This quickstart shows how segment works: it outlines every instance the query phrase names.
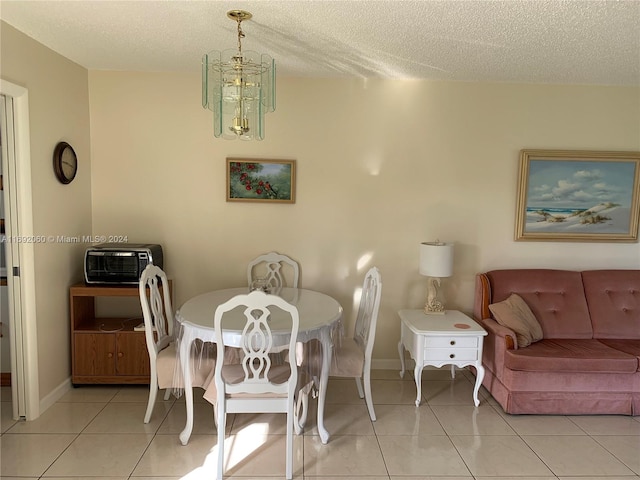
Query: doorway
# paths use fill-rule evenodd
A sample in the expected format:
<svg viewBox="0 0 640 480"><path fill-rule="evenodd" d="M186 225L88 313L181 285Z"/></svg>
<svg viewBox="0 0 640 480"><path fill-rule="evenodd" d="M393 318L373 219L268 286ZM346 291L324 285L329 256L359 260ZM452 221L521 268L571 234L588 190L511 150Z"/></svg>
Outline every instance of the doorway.
<svg viewBox="0 0 640 480"><path fill-rule="evenodd" d="M24 88L0 79L0 126L2 154L2 192L4 207L5 242L3 246L5 251L8 317L8 329L11 370L11 383L13 418L31 420L37 418L40 412L35 304L34 253L33 244L17 241L33 235L31 192L31 172L28 91Z"/></svg>
<svg viewBox="0 0 640 480"><path fill-rule="evenodd" d="M0 386L4 387L11 386L11 365L9 323L8 292L6 262L6 252L5 245L6 241L5 228L4 199L4 189L3 160L6 141L4 137L6 135L5 120L5 107L6 99L2 97L3 104L0 107L0 206Z"/></svg>

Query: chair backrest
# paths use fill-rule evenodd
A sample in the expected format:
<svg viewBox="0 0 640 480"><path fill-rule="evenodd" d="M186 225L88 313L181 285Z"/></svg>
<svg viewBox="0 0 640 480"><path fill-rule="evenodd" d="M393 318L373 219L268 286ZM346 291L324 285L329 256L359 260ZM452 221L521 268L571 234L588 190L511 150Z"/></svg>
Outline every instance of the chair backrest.
<svg viewBox="0 0 640 480"><path fill-rule="evenodd" d="M299 288L299 267L298 263L289 257L275 252L271 252L259 256L253 260L248 264L247 273L248 286L251 286L252 282L258 277L264 278L267 285L273 288L278 288L288 286L295 288ZM292 270L292 285L285 285L285 274L282 267L286 267Z"/></svg>
<svg viewBox="0 0 640 480"><path fill-rule="evenodd" d="M158 352L164 349L173 339L173 323L174 319L171 301L170 288L165 271L154 265L149 264L142 273L139 282L139 293L145 328L145 336L151 362L155 363Z"/></svg>
<svg viewBox="0 0 640 480"><path fill-rule="evenodd" d="M354 341L361 347L365 353L365 359L370 359L371 357L374 344L379 307L381 295L382 284L379 271L376 267L372 267L367 273L364 280L361 297L354 330Z"/></svg>
<svg viewBox="0 0 640 480"><path fill-rule="evenodd" d="M296 349L297 337L299 326L299 317L297 308L280 297L259 291L254 291L247 294L238 295L218 306L215 312L214 322L217 350L217 359L215 373L215 382L219 394L247 393L252 394L274 393L294 395L297 380ZM240 363L242 368L239 378L225 379L222 374L224 363L224 331L242 327L242 335L239 347L242 351L243 357ZM272 382L273 374L270 353L281 352L288 349L288 370L290 374L285 378L279 378L281 383ZM233 328L228 324L233 322Z"/></svg>

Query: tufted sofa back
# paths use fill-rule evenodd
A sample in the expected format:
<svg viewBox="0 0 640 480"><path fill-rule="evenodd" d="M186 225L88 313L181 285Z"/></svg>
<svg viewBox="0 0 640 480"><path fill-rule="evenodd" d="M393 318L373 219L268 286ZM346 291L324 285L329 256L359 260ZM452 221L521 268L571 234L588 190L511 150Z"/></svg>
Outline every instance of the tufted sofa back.
<svg viewBox="0 0 640 480"><path fill-rule="evenodd" d="M512 293L516 293L522 297L531 309L541 325L543 332L544 338L593 338L593 331L583 285L581 272L546 269L513 269L488 271L483 275L488 279L489 289L489 294L486 299L489 303L499 302L509 297Z"/></svg>
<svg viewBox="0 0 640 480"><path fill-rule="evenodd" d="M612 339L610 338L640 339L640 270L597 270L582 272L582 278L593 327L594 338Z"/></svg>

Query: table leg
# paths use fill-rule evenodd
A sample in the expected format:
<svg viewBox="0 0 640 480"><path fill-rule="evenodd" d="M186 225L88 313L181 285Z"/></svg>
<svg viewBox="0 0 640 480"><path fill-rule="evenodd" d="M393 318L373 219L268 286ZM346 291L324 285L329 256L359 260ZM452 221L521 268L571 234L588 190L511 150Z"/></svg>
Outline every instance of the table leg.
<svg viewBox="0 0 640 480"><path fill-rule="evenodd" d="M479 363L475 365L476 371L476 380L474 388L473 397L474 403L476 407L479 406L479 400L478 395L479 389L482 384L483 379L485 374L485 368Z"/></svg>
<svg viewBox="0 0 640 480"><path fill-rule="evenodd" d="M179 436L182 445L187 445L193 428L193 392L189 358L190 354L191 344L183 339L180 343L179 350L184 386L184 390L186 409L186 424L184 429Z"/></svg>
<svg viewBox="0 0 640 480"><path fill-rule="evenodd" d="M400 340L398 344L398 349L401 365L401 370L399 374L401 378L404 377L405 371L404 346L402 340Z"/></svg>
<svg viewBox="0 0 640 480"><path fill-rule="evenodd" d="M422 368L418 362L416 362L416 365L414 371L414 377L416 385L417 390L417 394L415 404L417 408L420 405L421 401L421 376Z"/></svg>
<svg viewBox="0 0 640 480"><path fill-rule="evenodd" d="M322 366L318 396L317 426L322 443L327 444L330 435L324 424L324 410L328 380L332 354L332 344L329 331L325 328L321 335L322 351Z"/></svg>

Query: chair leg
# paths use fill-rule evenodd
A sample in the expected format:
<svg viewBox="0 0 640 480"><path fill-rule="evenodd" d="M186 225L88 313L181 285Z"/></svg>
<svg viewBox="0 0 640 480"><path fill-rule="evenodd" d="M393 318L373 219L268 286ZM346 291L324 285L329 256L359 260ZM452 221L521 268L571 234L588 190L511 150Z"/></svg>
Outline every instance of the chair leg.
<svg viewBox="0 0 640 480"><path fill-rule="evenodd" d="M224 443L225 435L226 419L226 415L224 406L220 407L219 402L217 402L217 413L218 419L217 423L218 427L218 455L217 476L217 480L223 480L224 468Z"/></svg>
<svg viewBox="0 0 640 480"><path fill-rule="evenodd" d="M372 397L371 386L370 371L365 369L364 375L364 379L365 399L371 420L372 421L376 421L376 417Z"/></svg>
<svg viewBox="0 0 640 480"><path fill-rule="evenodd" d="M287 414L286 441L286 480L292 480L293 472L293 432L294 416L293 414L294 410L294 406L291 400Z"/></svg>
<svg viewBox="0 0 640 480"><path fill-rule="evenodd" d="M156 400L158 389L157 376L152 374L156 372L152 372L150 384L149 396L148 403L144 419L145 424L149 423L154 407Z"/></svg>
<svg viewBox="0 0 640 480"><path fill-rule="evenodd" d="M355 377L355 380L358 392L359 398L363 399L365 395L364 394L362 383L362 378L360 377Z"/></svg>
<svg viewBox="0 0 640 480"><path fill-rule="evenodd" d="M311 381L299 390L297 398L294 407L294 430L297 436L301 434L305 426L308 413L308 398L314 383Z"/></svg>
<svg viewBox="0 0 640 480"><path fill-rule="evenodd" d="M167 401L169 400L171 393L171 388L167 388L166 390L165 388L164 400Z"/></svg>

